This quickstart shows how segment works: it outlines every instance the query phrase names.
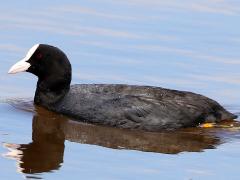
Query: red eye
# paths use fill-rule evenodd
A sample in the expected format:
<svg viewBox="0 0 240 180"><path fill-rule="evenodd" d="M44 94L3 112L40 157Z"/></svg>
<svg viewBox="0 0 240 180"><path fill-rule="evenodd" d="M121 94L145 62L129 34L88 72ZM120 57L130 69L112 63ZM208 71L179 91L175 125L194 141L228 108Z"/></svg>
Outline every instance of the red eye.
<svg viewBox="0 0 240 180"><path fill-rule="evenodd" d="M38 58L36 59L41 59L42 58L42 54L40 53L38 53L36 57Z"/></svg>

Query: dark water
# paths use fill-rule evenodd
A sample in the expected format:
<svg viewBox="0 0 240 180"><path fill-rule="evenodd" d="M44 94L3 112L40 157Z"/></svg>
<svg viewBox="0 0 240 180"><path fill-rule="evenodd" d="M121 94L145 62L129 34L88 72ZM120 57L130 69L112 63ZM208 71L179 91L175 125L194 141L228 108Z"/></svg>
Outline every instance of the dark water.
<svg viewBox="0 0 240 180"><path fill-rule="evenodd" d="M73 83L119 83L153 85L176 89L192 91L203 94L216 100L231 112L240 115L239 91L240 87L240 74L239 70L240 60L240 29L239 20L240 16L239 1L210 0L206 1L177 1L129 0L115 1L109 0L91 1L44 1L34 2L16 1L2 2L0 8L0 56L2 61L0 71L0 170L0 179L19 179L23 178L42 179L171 179L239 179L240 151L240 127L239 120L232 122L225 122L213 128L191 128L168 132L153 133L147 132L123 130L80 123L61 115L50 112L40 107L34 106L32 102L36 83L36 78L29 74L25 73L10 76L6 74L10 66L24 56L28 49L35 43L48 43L59 47L65 51L71 61L73 68Z"/></svg>

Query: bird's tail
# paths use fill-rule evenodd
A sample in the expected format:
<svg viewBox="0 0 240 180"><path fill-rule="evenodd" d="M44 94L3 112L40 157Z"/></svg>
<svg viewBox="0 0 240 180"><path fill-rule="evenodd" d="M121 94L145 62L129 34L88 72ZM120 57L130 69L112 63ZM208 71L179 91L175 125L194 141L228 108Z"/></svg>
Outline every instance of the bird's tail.
<svg viewBox="0 0 240 180"><path fill-rule="evenodd" d="M210 123L219 122L225 120L233 120L237 118L238 116L227 111L228 110L223 109L221 111L220 109L217 113L211 114L208 115L205 120L205 123Z"/></svg>

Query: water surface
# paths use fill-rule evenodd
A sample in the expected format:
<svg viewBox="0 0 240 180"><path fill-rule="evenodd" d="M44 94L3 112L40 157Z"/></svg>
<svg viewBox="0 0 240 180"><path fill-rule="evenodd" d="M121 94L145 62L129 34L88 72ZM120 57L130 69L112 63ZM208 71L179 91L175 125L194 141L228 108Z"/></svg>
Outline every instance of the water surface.
<svg viewBox="0 0 240 180"><path fill-rule="evenodd" d="M170 132L162 132L158 133L123 130L81 123L67 117L50 112L40 107L34 106L32 102L36 84L36 78L30 74L24 73L12 76L6 74L10 66L25 55L28 49L36 43L47 43L60 47L68 55L73 67L73 83L119 83L160 86L175 89L193 91L215 99L227 109L235 114L239 114L240 105L239 101L240 77L239 69L240 61L240 27L239 23L240 10L238 1L209 0L205 1L183 1L128 0L116 1L111 0L89 1L48 1L30 2L26 0L2 2L0 9L0 55L2 61L0 71L0 169L0 179L12 179L31 178L54 179L80 178L85 179L224 179L238 179L240 138L239 121L233 122L226 122L214 128L192 128Z"/></svg>

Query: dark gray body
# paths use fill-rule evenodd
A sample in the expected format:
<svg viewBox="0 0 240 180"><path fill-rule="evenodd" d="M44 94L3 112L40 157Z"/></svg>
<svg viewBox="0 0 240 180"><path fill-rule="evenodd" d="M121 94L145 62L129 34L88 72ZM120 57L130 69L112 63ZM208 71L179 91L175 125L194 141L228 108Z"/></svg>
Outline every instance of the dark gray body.
<svg viewBox="0 0 240 180"><path fill-rule="evenodd" d="M44 106L53 111L68 115L85 122L123 128L136 129L141 129L151 131L156 131L164 129L173 129L183 127L188 127L195 126L203 122L218 122L222 120L236 118L236 116L228 112L215 101L201 95L188 92L166 89L158 87L126 85L115 85L93 84L87 85L83 84L81 85L72 85L64 97L55 104L47 105L41 104Z"/></svg>

